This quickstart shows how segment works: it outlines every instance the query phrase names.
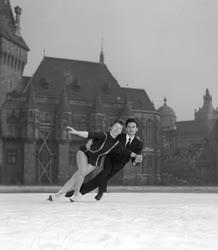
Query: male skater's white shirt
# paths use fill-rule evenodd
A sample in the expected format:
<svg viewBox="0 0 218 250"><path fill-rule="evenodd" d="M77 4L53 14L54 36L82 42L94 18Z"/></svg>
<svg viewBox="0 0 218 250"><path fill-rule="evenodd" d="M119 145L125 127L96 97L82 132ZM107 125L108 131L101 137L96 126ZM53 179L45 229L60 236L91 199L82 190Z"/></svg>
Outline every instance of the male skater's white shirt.
<svg viewBox="0 0 218 250"><path fill-rule="evenodd" d="M126 136L126 141L125 146L129 141L130 138L130 143L131 145L133 138L134 140L134 136L132 137L130 137L127 133Z"/></svg>

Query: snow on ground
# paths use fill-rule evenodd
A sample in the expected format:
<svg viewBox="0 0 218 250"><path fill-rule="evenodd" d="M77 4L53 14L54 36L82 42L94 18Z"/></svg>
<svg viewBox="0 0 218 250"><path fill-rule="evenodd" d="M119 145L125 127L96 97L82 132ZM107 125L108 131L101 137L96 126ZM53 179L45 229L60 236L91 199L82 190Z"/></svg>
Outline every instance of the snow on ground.
<svg viewBox="0 0 218 250"><path fill-rule="evenodd" d="M108 250L200 250L218 250L218 194L194 193L106 193L100 202L94 200L94 193L86 194L80 201L72 203L64 197L54 202L45 201L48 195L45 193L4 193L0 195L0 249L5 250Z"/></svg>

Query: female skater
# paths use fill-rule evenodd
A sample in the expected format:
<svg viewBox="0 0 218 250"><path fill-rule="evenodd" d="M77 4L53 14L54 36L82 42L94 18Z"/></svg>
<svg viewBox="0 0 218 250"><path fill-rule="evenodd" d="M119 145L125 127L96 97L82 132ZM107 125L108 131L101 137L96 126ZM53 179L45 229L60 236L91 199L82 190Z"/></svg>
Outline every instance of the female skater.
<svg viewBox="0 0 218 250"><path fill-rule="evenodd" d="M78 169L68 181L64 185L54 196L49 196L48 200L52 201L55 198L57 198L69 191L73 190L75 191L74 196L71 200L76 200L78 197L80 188L83 183L85 176L92 172L96 167L100 165L100 161L103 156L108 154L112 152L115 152L119 154L124 154L129 157L133 157L137 156L127 148L121 145L117 137L122 131L124 125L122 121L116 121L111 127L110 132L95 132L91 133L87 131L78 131L71 127L67 127L67 128L71 134L77 135L84 138L92 139L92 144L89 150L85 146L81 146L79 151L77 153L76 157L76 161Z"/></svg>

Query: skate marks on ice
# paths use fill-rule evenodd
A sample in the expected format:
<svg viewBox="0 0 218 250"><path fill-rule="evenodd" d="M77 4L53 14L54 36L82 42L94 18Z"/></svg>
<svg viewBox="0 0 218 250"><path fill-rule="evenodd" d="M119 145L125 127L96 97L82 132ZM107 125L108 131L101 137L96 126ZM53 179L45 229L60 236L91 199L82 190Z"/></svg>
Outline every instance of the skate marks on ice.
<svg viewBox="0 0 218 250"><path fill-rule="evenodd" d="M54 202L50 202L46 201L47 194L0 194L0 240L2 249L6 250L9 249L24 250L28 249L51 250L55 249L59 250L84 249L113 249L142 250L146 249L159 250L165 249L182 250L186 249L197 250L218 249L218 244L216 239L218 234L218 194L146 193L106 193L100 202L94 200L94 192L82 197L81 201L71 203L68 199L64 198Z"/></svg>

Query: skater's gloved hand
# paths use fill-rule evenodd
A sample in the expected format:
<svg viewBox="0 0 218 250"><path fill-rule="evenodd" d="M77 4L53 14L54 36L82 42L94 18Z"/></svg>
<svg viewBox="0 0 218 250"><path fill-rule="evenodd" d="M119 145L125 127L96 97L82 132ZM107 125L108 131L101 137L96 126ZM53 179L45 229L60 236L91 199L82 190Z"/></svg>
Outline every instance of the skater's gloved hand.
<svg viewBox="0 0 218 250"><path fill-rule="evenodd" d="M66 128L68 131L68 133L75 134L77 134L78 131L73 128L69 126L66 127Z"/></svg>
<svg viewBox="0 0 218 250"><path fill-rule="evenodd" d="M91 148L92 143L93 145L93 140L91 139L89 140L88 140L86 144L86 147L89 151Z"/></svg>

